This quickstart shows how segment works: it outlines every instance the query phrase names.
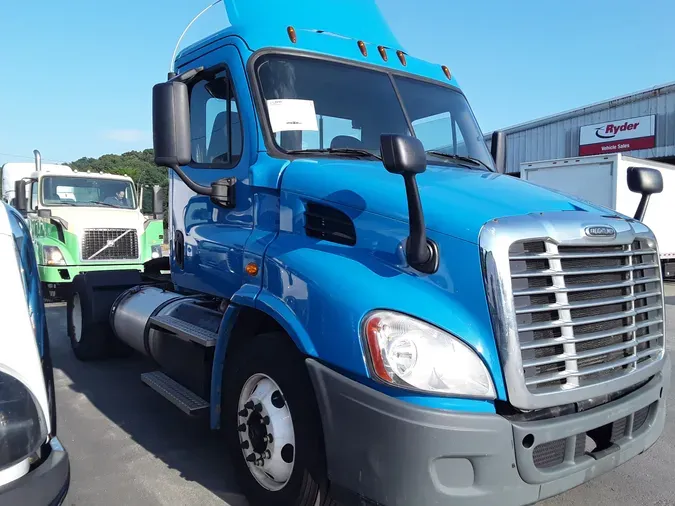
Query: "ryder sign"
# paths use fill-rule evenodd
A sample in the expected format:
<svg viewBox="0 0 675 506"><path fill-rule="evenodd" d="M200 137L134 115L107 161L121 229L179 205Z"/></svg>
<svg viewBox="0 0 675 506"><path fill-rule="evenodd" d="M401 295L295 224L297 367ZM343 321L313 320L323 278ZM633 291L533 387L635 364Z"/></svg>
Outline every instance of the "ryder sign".
<svg viewBox="0 0 675 506"><path fill-rule="evenodd" d="M580 142L579 155L584 156L652 148L655 147L655 115L626 119L581 127L580 132Z"/></svg>

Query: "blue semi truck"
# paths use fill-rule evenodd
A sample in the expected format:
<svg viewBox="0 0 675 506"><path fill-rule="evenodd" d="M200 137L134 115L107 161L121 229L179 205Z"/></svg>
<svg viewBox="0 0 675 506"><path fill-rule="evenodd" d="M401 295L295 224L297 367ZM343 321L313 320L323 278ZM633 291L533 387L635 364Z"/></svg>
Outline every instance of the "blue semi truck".
<svg viewBox="0 0 675 506"><path fill-rule="evenodd" d="M650 195L663 189L659 175L637 166L628 173L631 189L644 195L635 219L504 175L504 135L495 134L490 151L450 67L419 60L402 49L373 1L224 1L231 26L183 50L175 59L175 70L152 91L155 163L170 168L170 257L150 260L143 271L89 272L75 278L68 304L68 331L76 357L91 361L136 350L153 358L158 370L143 374L141 380L190 415L204 414L211 428L223 431L243 492L255 506L350 504L401 505L530 504L572 488L629 460L654 444L664 427L671 366L665 349L664 302L657 243L651 231L639 221Z"/></svg>

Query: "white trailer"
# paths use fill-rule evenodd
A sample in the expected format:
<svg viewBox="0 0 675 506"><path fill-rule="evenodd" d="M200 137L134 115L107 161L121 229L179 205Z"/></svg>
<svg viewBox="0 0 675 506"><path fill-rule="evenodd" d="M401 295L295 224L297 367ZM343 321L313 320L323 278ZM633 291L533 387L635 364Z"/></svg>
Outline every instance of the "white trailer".
<svg viewBox="0 0 675 506"><path fill-rule="evenodd" d="M644 159L636 158L617 153L613 154L570 158L522 163L520 167L521 178L535 184L577 197L598 205L606 207L624 215L633 216L638 206L641 196L628 190L627 173L629 167L645 167L657 169L662 174L664 186L663 193L652 195L643 221L656 235L664 268L664 277L675 277L675 166Z"/></svg>

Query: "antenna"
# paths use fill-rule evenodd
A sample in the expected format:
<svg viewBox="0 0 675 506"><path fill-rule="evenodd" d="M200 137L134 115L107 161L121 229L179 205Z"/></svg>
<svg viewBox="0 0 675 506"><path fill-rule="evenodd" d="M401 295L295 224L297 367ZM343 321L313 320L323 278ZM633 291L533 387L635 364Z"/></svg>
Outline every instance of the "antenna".
<svg viewBox="0 0 675 506"><path fill-rule="evenodd" d="M175 60L178 50L180 44L183 38L194 22L206 12L214 6L224 0L216 0L211 4L204 9L196 16L195 16L182 33L175 47L170 65L169 73L174 73L175 69L174 64L175 66Z"/></svg>

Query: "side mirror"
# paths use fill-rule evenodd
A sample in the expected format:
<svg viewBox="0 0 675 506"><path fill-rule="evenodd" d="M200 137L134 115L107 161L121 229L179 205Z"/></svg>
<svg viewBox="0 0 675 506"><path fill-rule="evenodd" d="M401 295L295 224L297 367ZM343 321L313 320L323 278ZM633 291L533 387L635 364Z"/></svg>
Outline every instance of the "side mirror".
<svg viewBox="0 0 675 506"><path fill-rule="evenodd" d="M627 181L629 189L633 192L641 194L642 197L634 218L640 221L644 219L651 194L663 192L663 180L662 175L657 169L642 167L629 167L627 173Z"/></svg>
<svg viewBox="0 0 675 506"><path fill-rule="evenodd" d="M39 209L38 212L38 217L41 218L50 219L52 216L52 211L49 209Z"/></svg>
<svg viewBox="0 0 675 506"><path fill-rule="evenodd" d="M153 214L156 219L163 219L163 213L164 201L163 196L162 189L160 185L153 185Z"/></svg>
<svg viewBox="0 0 675 506"><path fill-rule="evenodd" d="M26 193L26 188L27 182L24 180L19 180L15 182L15 207L18 211L22 213L26 213L28 204Z"/></svg>
<svg viewBox="0 0 675 506"><path fill-rule="evenodd" d="M153 142L155 163L161 166L172 167L187 165L191 160L191 143L190 120L188 87L183 81L171 80L166 82L158 84L153 87Z"/></svg>
<svg viewBox="0 0 675 506"><path fill-rule="evenodd" d="M491 148L491 154L498 172L502 174L506 172L506 134L502 131L496 131L492 133Z"/></svg>
<svg viewBox="0 0 675 506"><path fill-rule="evenodd" d="M409 215L410 234L407 243L406 257L411 267L423 273L431 274L437 271L439 264L438 248L434 242L427 240L425 222L417 184L415 177L426 170L426 154L423 144L419 139L409 136L385 134L381 136L381 153L384 166L390 173L402 175L405 183Z"/></svg>
<svg viewBox="0 0 675 506"><path fill-rule="evenodd" d="M381 135L381 154L385 168L391 173L404 175L409 174L414 175L425 172L427 163L425 150L421 141L414 137L402 135Z"/></svg>

